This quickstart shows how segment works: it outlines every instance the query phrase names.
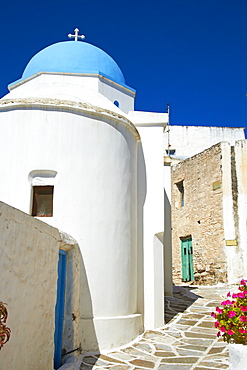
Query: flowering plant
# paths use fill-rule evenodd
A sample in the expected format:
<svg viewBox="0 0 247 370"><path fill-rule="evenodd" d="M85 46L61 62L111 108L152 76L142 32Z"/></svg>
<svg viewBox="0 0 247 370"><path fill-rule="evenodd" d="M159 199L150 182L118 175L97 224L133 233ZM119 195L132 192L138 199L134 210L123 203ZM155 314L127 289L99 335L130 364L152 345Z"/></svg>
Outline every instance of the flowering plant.
<svg viewBox="0 0 247 370"><path fill-rule="evenodd" d="M3 302L0 301L0 350L7 341L9 340L11 331L10 328L9 328L5 325L7 318L8 315L7 310Z"/></svg>
<svg viewBox="0 0 247 370"><path fill-rule="evenodd" d="M232 342L244 344L247 344L247 280L242 279L238 288L240 292L231 294L229 291L227 295L227 299L221 303L221 307L216 307L216 312L212 312L211 316L216 319L214 326L220 330L216 335L220 338L221 334L225 342Z"/></svg>

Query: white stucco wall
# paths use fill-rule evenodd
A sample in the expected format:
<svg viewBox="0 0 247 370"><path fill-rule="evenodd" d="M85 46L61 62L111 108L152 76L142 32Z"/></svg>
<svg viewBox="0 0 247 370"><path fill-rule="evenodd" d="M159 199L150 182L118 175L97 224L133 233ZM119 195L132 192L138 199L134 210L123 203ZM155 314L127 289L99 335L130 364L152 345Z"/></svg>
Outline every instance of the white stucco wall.
<svg viewBox="0 0 247 370"><path fill-rule="evenodd" d="M110 81L105 78L101 77L99 80L99 92L106 97L112 102L117 101L119 102L119 107L123 112L128 113L128 112L133 110L134 106L135 90L130 89L117 84L110 83Z"/></svg>
<svg viewBox="0 0 247 370"><path fill-rule="evenodd" d="M239 251L242 257L241 260L242 264L240 273L240 277L243 278L247 275L247 165L246 161L247 155L247 140L242 140L236 142L234 149L235 153L235 161L237 182L238 192L237 196L238 218L238 244Z"/></svg>
<svg viewBox="0 0 247 370"><path fill-rule="evenodd" d="M9 315L7 324L11 329L10 341L2 348L0 356L0 370L15 369L36 370L53 369L55 315L55 308L57 289L57 275L58 253L61 239L58 230L1 202L0 203L0 232L1 236L0 247L0 269L1 273L0 286L0 300L6 303Z"/></svg>
<svg viewBox="0 0 247 370"><path fill-rule="evenodd" d="M171 207L171 168L169 164L164 167L164 292L166 296L172 296L173 292L172 267L172 242Z"/></svg>
<svg viewBox="0 0 247 370"><path fill-rule="evenodd" d="M36 173L43 185L54 183L54 194L53 217L42 218L42 220L72 235L78 242L82 255L82 271L80 305L81 309L81 325L80 338L84 350L103 349L121 345L135 338L143 329L142 317L139 311L139 302L137 260L137 143L139 135L135 128L115 106L116 111L101 110L96 107L57 100L23 99L16 97L16 101L2 101L0 118L1 140L2 145L0 151L9 161L0 161L0 170L8 181L2 183L1 194L2 200L28 213L31 208L31 189ZM52 181L48 176L52 171L53 175ZM133 323L127 331L128 322ZM116 334L110 335L113 330Z"/></svg>
<svg viewBox="0 0 247 370"><path fill-rule="evenodd" d="M164 314L163 310L164 304L164 252L161 248L161 242L163 237L164 225L164 199L163 176L163 131L167 121L167 114L146 112L130 112L129 116L136 126L141 136L143 153L146 169L146 194L143 211L143 235L144 257L144 324L146 329L151 329L159 327L164 324ZM160 235L159 239L156 234Z"/></svg>
<svg viewBox="0 0 247 370"><path fill-rule="evenodd" d="M163 231L164 227L163 176L162 137L163 127L138 127L142 139L145 163L147 170L147 193L144 205L144 222L143 226L144 234L144 271L145 313L144 320L146 329L156 328L163 325L164 315L158 316L156 313L156 304L155 293L159 290L154 286L157 281L157 272L155 263L154 242L155 235ZM162 285L163 265L159 272L160 274L160 282Z"/></svg>
<svg viewBox="0 0 247 370"><path fill-rule="evenodd" d="M28 213L31 213L32 197L32 185L54 185L53 217L40 218L46 222L62 230L71 235L77 240L81 254L81 259L78 263L79 269L79 302L74 298L75 306L80 315L79 330L76 341L81 343L83 350L101 350L119 346L135 338L144 328L154 328L163 325L164 285L164 253L160 240L155 235L163 232L164 226L163 153L163 129L167 121L167 114L146 112L128 112L133 108L134 92L123 87L116 86L104 78L46 73L41 73L13 89L0 102L0 121L1 139L0 154L8 160L0 162L0 170L7 181L0 184L2 200ZM114 99L120 102L120 109L113 104ZM74 265L73 273L78 272ZM141 140L135 124L141 134Z"/></svg>
<svg viewBox="0 0 247 370"><path fill-rule="evenodd" d="M110 109L121 114L130 112L129 111L134 109L135 90L131 89L126 86L122 86L100 75L69 74L63 73L50 73L40 72L33 76L10 87L10 93L5 96L5 99L10 99L19 97L23 98L28 97L40 97L53 99L68 100L91 103L105 109ZM114 101L119 101L119 110L115 104L114 106Z"/></svg>
<svg viewBox="0 0 247 370"><path fill-rule="evenodd" d="M224 127L196 126L185 126L171 125L167 127L164 133L164 151L166 155L165 149L168 149L168 141L170 144L170 149L173 150L175 149L175 156L181 156L190 157L220 142L225 141L229 142L233 146L236 140L241 140L245 139L244 128L228 127ZM170 131L168 134L168 129Z"/></svg>
<svg viewBox="0 0 247 370"><path fill-rule="evenodd" d="M239 263L239 259L237 247L234 245L227 245L226 240L236 240L236 232L234 218L233 194L232 189L232 176L231 153L231 147L229 143L225 142L221 143L222 157L222 195L223 217L224 241L227 260L228 272L227 270L228 280L229 283L236 283L238 279L240 266Z"/></svg>
<svg viewBox="0 0 247 370"><path fill-rule="evenodd" d="M229 143L222 143L222 158L223 188L223 210L224 222L225 246L228 262L228 281L231 283L238 283L240 279L245 277L247 272L247 249L246 234L247 215L246 211L247 199L247 168L246 164L247 146L246 140L240 140L231 148Z"/></svg>

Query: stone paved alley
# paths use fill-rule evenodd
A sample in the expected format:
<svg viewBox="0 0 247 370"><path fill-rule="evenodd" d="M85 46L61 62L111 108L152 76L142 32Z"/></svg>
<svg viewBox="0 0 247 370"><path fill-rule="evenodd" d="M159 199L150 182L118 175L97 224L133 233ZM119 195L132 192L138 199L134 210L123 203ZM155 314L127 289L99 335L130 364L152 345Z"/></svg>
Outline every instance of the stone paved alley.
<svg viewBox="0 0 247 370"><path fill-rule="evenodd" d="M165 326L156 330L148 330L134 342L123 348L110 352L101 354L85 355L80 357L80 370L99 370L103 369L120 370L142 370L146 369L161 370L183 370L228 369L228 351L227 344L216 337L217 330L213 326L214 319L209 315L214 309L223 299L228 291L237 291L237 286L220 286L208 287L188 286L186 287L174 287L174 293L173 297L166 297L165 314L166 322Z"/></svg>

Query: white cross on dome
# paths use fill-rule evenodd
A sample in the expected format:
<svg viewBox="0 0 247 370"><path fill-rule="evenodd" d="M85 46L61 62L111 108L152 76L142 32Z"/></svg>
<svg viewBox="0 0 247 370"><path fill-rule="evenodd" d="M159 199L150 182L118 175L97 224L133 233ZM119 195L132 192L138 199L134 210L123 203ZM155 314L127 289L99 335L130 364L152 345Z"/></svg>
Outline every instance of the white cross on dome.
<svg viewBox="0 0 247 370"><path fill-rule="evenodd" d="M75 41L78 41L78 38L84 39L86 37L83 35L79 35L79 30L77 27L74 31L75 33L74 35L70 34L68 34L68 37L71 38L75 38Z"/></svg>

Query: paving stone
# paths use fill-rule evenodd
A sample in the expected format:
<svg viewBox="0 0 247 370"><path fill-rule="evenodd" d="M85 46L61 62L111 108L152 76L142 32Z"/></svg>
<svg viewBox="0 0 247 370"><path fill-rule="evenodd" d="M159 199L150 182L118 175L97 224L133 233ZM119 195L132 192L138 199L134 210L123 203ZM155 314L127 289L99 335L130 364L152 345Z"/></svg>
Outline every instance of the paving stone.
<svg viewBox="0 0 247 370"><path fill-rule="evenodd" d="M210 369L228 369L229 367L230 366L225 364L219 363L218 363L211 361L213 362L208 361L204 361L200 363L200 366L202 366L206 367Z"/></svg>
<svg viewBox="0 0 247 370"><path fill-rule="evenodd" d="M211 302L207 304L206 307L213 307L213 308L217 307L218 303L219 302Z"/></svg>
<svg viewBox="0 0 247 370"><path fill-rule="evenodd" d="M144 370L144 368L143 367L139 368L141 367L133 367L135 368L132 367L133 370Z"/></svg>
<svg viewBox="0 0 247 370"><path fill-rule="evenodd" d="M165 363L178 363L176 364L181 363L181 364L183 363L187 363L192 364L197 362L198 361L198 357L176 357L172 358L165 358L160 362Z"/></svg>
<svg viewBox="0 0 247 370"><path fill-rule="evenodd" d="M119 365L114 365L111 367L109 368L112 370L131 370L132 368L131 366L127 365L121 365L117 364Z"/></svg>
<svg viewBox="0 0 247 370"><path fill-rule="evenodd" d="M190 370L191 368L191 366L179 364L180 365L172 364L167 364L163 365L161 364L158 368L158 370Z"/></svg>
<svg viewBox="0 0 247 370"><path fill-rule="evenodd" d="M176 328L176 327L172 325L173 326L169 326L169 324L167 327L160 329L160 332L164 333L164 334L168 332L173 332L178 333L181 331L177 329Z"/></svg>
<svg viewBox="0 0 247 370"><path fill-rule="evenodd" d="M201 352L205 352L207 350L208 346L192 345L182 345L177 348L182 349L195 350Z"/></svg>
<svg viewBox="0 0 247 370"><path fill-rule="evenodd" d="M224 347L213 347L213 349L212 347L208 353L209 354L214 354L221 353L224 349Z"/></svg>
<svg viewBox="0 0 247 370"><path fill-rule="evenodd" d="M139 358L144 359L148 361L154 361L155 359L155 357L150 354L148 354L144 352L132 347L129 347L123 350L122 351L126 353L128 353L132 355L136 358Z"/></svg>
<svg viewBox="0 0 247 370"><path fill-rule="evenodd" d="M123 363L122 361L112 357L109 355L110 356L104 355L100 355L99 359L109 362L123 364Z"/></svg>
<svg viewBox="0 0 247 370"><path fill-rule="evenodd" d="M172 347L164 344L158 343L159 344L155 344L155 346L156 350L171 351L172 349Z"/></svg>
<svg viewBox="0 0 247 370"><path fill-rule="evenodd" d="M209 367L211 368L205 367L196 367L192 370L207 370L212 369L210 370L217 369L215 368Z"/></svg>
<svg viewBox="0 0 247 370"><path fill-rule="evenodd" d="M228 369L228 350L227 343L223 342L222 337L218 340L216 337L217 329L213 327L214 320L210 315L213 310L212 308L218 306L225 297L226 293L233 290L226 286L222 288L215 289L215 287L195 287L193 287L193 294L202 297L196 300L188 299L179 292L172 297L166 298L165 316L166 320L170 319L169 324L157 330L148 330L144 334L136 343L124 349L108 353L107 355L100 355L99 358L95 355L89 355L84 357L80 370L142 370L146 369L165 370L188 370L193 368L193 370ZM209 347L212 346L207 354L205 354Z"/></svg>
<svg viewBox="0 0 247 370"><path fill-rule="evenodd" d="M196 307L194 307L190 309L191 312L200 313L204 315L208 315L208 314L210 315L212 311L210 310L211 311L206 311L204 306L204 308Z"/></svg>
<svg viewBox="0 0 247 370"><path fill-rule="evenodd" d="M148 338L161 335L161 332L159 331L152 330L148 330L143 334L143 338Z"/></svg>
<svg viewBox="0 0 247 370"><path fill-rule="evenodd" d="M226 342L217 340L214 345L214 347L225 347L223 348L228 349L228 344L227 346Z"/></svg>
<svg viewBox="0 0 247 370"><path fill-rule="evenodd" d="M162 335L162 333L154 334L150 332L148 332L144 334L144 336L145 338L152 339L152 341L159 343L170 344L172 344L176 339L169 336Z"/></svg>
<svg viewBox="0 0 247 370"><path fill-rule="evenodd" d="M177 355L172 351L156 351L154 355L158 357L173 357Z"/></svg>
<svg viewBox="0 0 247 370"><path fill-rule="evenodd" d="M155 364L154 362L144 360L140 359L137 359L130 361L130 365L131 364L138 366L139 366L150 369L154 368Z"/></svg>
<svg viewBox="0 0 247 370"><path fill-rule="evenodd" d="M205 315L199 314L193 314L187 313L189 314L184 314L184 317L185 319L198 320L202 319L204 316Z"/></svg>
<svg viewBox="0 0 247 370"><path fill-rule="evenodd" d="M177 348L176 351L177 351L179 355L186 356L198 356L198 359L202 354L202 353L198 351L186 349Z"/></svg>
<svg viewBox="0 0 247 370"><path fill-rule="evenodd" d="M204 321L202 322L196 326L199 327L211 328L215 330L214 326L213 325L214 321Z"/></svg>
<svg viewBox="0 0 247 370"><path fill-rule="evenodd" d="M190 333L200 334L200 337L202 337L202 336L206 338L206 337L210 338L209 337L213 339L217 339L217 335L216 335L218 331L214 329L204 328L194 327L190 329L189 328L187 332Z"/></svg>
<svg viewBox="0 0 247 370"><path fill-rule="evenodd" d="M180 346L181 344L198 345L207 346L207 347L213 343L213 340L211 339L202 339L202 337L199 341L198 338L185 338L181 341L178 341L173 343L173 346Z"/></svg>
<svg viewBox="0 0 247 370"><path fill-rule="evenodd" d="M182 336L180 332L172 332L168 331L165 333L169 336L176 338L182 338Z"/></svg>
<svg viewBox="0 0 247 370"><path fill-rule="evenodd" d="M96 367L96 365L99 366L104 366L109 365L109 363L104 361L100 359L99 358L95 364Z"/></svg>
<svg viewBox="0 0 247 370"><path fill-rule="evenodd" d="M215 354L207 355L205 359L211 361L221 362L225 362L226 356L226 354L224 353L217 353L219 354Z"/></svg>
<svg viewBox="0 0 247 370"><path fill-rule="evenodd" d="M200 338L207 339L212 339L212 340L216 339L216 336L213 334L206 334L199 332L192 332L192 331L190 332L188 331L184 333L185 335L185 337L193 338L197 338L202 339Z"/></svg>
<svg viewBox="0 0 247 370"><path fill-rule="evenodd" d="M146 352L151 353L153 352L153 348L150 344L143 342L139 342L141 343L137 343L132 346L134 347L141 350Z"/></svg>
<svg viewBox="0 0 247 370"><path fill-rule="evenodd" d="M183 318L176 323L178 324L182 324L182 325L184 324L189 326L193 326L197 324L199 322L195 320L188 320L185 318Z"/></svg>
<svg viewBox="0 0 247 370"><path fill-rule="evenodd" d="M133 359L134 357L128 354L121 352L111 352L109 355L114 358L116 358L124 361L128 361Z"/></svg>
<svg viewBox="0 0 247 370"><path fill-rule="evenodd" d="M189 329L191 327L187 325L174 324L175 328L178 330L185 331Z"/></svg>

